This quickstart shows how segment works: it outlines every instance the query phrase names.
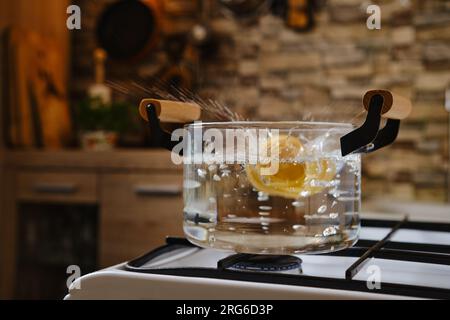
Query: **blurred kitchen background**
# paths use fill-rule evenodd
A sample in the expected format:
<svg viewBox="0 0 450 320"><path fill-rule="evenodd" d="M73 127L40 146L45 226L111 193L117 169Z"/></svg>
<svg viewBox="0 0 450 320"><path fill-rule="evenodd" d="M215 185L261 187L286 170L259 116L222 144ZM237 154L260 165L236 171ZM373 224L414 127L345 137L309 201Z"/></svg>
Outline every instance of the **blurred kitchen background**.
<svg viewBox="0 0 450 320"><path fill-rule="evenodd" d="M385 88L411 98L414 111L402 126L395 144L363 159L363 209L387 211L449 212L449 118L450 96L450 0L391 0L381 1L345 0L155 0L130 1L104 0L26 0L0 1L1 60L1 78L0 215L0 298L60 298L64 294L67 265L79 265L83 274L136 256L163 242L166 234L181 235L182 202L181 197L182 169L171 164L168 152L148 148L149 132L138 116L137 105L141 98L157 95L163 97L188 92L202 98L217 101L250 120L312 120L362 123L364 116L360 113L362 93L371 88ZM381 30L369 30L366 25L369 4L378 4L381 9ZM69 30L66 25L68 5L77 5L81 10L81 29Z"/></svg>

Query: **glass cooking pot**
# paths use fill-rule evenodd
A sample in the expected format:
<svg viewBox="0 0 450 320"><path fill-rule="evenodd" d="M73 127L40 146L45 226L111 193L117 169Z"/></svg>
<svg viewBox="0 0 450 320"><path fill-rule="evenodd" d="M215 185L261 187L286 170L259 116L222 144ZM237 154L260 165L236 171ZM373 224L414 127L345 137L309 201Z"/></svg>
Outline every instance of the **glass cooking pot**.
<svg viewBox="0 0 450 320"><path fill-rule="evenodd" d="M230 250L243 253L284 254L328 252L345 248L354 244L358 238L359 226L361 165L359 154L341 156L340 138L354 128L351 124L308 122L247 122L196 123L185 126L189 137L202 135L203 139L188 139L184 152L184 232L188 240L199 246Z"/></svg>
<svg viewBox="0 0 450 320"><path fill-rule="evenodd" d="M138 109L142 117L149 122L152 146L168 148L175 154L180 153L178 138L183 137L182 148L184 168L184 232L188 240L199 246L228 250L244 253L269 254L322 253L347 248L357 242L360 225L359 215L361 199L361 153L370 153L394 142L398 134L400 121L410 114L412 107L410 100L386 90L370 90L364 94L362 102L367 113L365 122L357 130L350 124L314 122L264 122L240 121L188 124L174 136L161 127L160 123L188 123L200 119L200 107L193 103L143 98ZM380 129L381 117L386 119L384 127Z"/></svg>

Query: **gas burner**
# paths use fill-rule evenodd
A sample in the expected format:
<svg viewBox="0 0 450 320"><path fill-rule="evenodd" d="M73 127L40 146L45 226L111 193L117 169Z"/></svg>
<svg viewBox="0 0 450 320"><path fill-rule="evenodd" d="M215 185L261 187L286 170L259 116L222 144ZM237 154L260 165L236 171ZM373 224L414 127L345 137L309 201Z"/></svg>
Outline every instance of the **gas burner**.
<svg viewBox="0 0 450 320"><path fill-rule="evenodd" d="M301 273L301 266L302 260L296 256L280 255L269 255L247 254L235 254L223 259L218 262L218 268L224 270L222 269L245 271L277 272L294 271Z"/></svg>

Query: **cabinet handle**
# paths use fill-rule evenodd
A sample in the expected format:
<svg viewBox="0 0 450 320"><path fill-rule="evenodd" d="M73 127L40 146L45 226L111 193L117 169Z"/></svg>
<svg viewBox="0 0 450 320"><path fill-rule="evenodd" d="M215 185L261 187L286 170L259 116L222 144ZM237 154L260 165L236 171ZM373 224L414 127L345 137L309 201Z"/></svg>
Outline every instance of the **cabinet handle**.
<svg viewBox="0 0 450 320"><path fill-rule="evenodd" d="M172 196L176 196L181 194L182 193L182 189L180 185L175 184L171 185L160 185L146 184L144 185L139 185L134 187L134 192L136 195L143 196L155 196L159 195Z"/></svg>
<svg viewBox="0 0 450 320"><path fill-rule="evenodd" d="M59 184L51 183L37 183L33 186L33 190L38 193L42 193L63 194L72 194L76 192L78 188L79 187L75 184L71 183L57 183Z"/></svg>

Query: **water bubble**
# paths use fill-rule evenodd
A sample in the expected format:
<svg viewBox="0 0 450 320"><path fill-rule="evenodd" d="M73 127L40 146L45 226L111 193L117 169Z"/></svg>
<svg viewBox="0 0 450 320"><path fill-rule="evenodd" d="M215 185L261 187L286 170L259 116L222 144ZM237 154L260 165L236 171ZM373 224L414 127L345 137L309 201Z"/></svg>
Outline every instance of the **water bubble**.
<svg viewBox="0 0 450 320"><path fill-rule="evenodd" d="M310 138L309 140L305 135L301 134L299 136L300 140L304 142L304 143L309 142L310 142Z"/></svg>
<svg viewBox="0 0 450 320"><path fill-rule="evenodd" d="M329 186L339 186L340 184L340 180L335 179L333 181L332 179L329 183Z"/></svg>
<svg viewBox="0 0 450 320"><path fill-rule="evenodd" d="M354 201L359 201L359 197L348 197L342 196L337 198L338 200L343 202Z"/></svg>
<svg viewBox="0 0 450 320"><path fill-rule="evenodd" d="M328 187L333 185L333 181L335 180L330 181L320 180L313 179L309 182L309 186L314 187L324 187L322 188Z"/></svg>
<svg viewBox="0 0 450 320"><path fill-rule="evenodd" d="M230 175L231 171L229 170L223 170L221 174L221 176L222 178L227 177Z"/></svg>
<svg viewBox="0 0 450 320"><path fill-rule="evenodd" d="M257 200L260 201L267 201L269 198L268 194L267 194L263 192L258 192L258 196Z"/></svg>
<svg viewBox="0 0 450 320"><path fill-rule="evenodd" d="M217 181L221 181L221 179L219 175L215 174L214 173L213 180L219 182Z"/></svg>
<svg viewBox="0 0 450 320"><path fill-rule="evenodd" d="M330 226L323 230L322 234L324 235L322 236L329 236L336 235L337 231L336 231L335 227Z"/></svg>
<svg viewBox="0 0 450 320"><path fill-rule="evenodd" d="M267 231L268 229L269 231L269 227L267 226L262 226L262 229Z"/></svg>
<svg viewBox="0 0 450 320"><path fill-rule="evenodd" d="M335 219L338 218L339 214L337 213L330 213L329 216L331 219Z"/></svg>
<svg viewBox="0 0 450 320"><path fill-rule="evenodd" d="M349 194L349 192L348 191L340 190L336 189L338 188L333 188L333 189L329 191L329 194L333 196L334 198L338 198L340 196L344 194Z"/></svg>
<svg viewBox="0 0 450 320"><path fill-rule="evenodd" d="M299 201L296 201L292 202L292 205L295 207L302 207L304 206L304 202Z"/></svg>
<svg viewBox="0 0 450 320"><path fill-rule="evenodd" d="M234 231L237 229L234 227L229 227L228 230L230 231Z"/></svg>
<svg viewBox="0 0 450 320"><path fill-rule="evenodd" d="M236 218L237 216L233 214L228 214L227 217L230 218Z"/></svg>
<svg viewBox="0 0 450 320"><path fill-rule="evenodd" d="M301 197L308 197L310 194L310 192L308 191L301 191L300 194Z"/></svg>
<svg viewBox="0 0 450 320"><path fill-rule="evenodd" d="M295 230L305 229L306 227L302 225L294 225L291 227Z"/></svg>
<svg viewBox="0 0 450 320"><path fill-rule="evenodd" d="M197 171L198 176L201 178L205 178L207 174L207 171L204 169L199 168Z"/></svg>
<svg viewBox="0 0 450 320"><path fill-rule="evenodd" d="M267 212L262 211L258 212L259 215L264 216L269 216L270 214L270 212Z"/></svg>
<svg viewBox="0 0 450 320"><path fill-rule="evenodd" d="M261 210L263 210L267 211L272 210L272 207L270 206L259 206L260 211Z"/></svg>
<svg viewBox="0 0 450 320"><path fill-rule="evenodd" d="M188 189L192 189L197 188L201 186L201 183L197 181L193 180L185 180L183 184L184 188Z"/></svg>
<svg viewBox="0 0 450 320"><path fill-rule="evenodd" d="M322 214L327 210L327 206L325 205L323 205L319 207L317 211L319 214Z"/></svg>

